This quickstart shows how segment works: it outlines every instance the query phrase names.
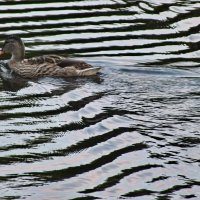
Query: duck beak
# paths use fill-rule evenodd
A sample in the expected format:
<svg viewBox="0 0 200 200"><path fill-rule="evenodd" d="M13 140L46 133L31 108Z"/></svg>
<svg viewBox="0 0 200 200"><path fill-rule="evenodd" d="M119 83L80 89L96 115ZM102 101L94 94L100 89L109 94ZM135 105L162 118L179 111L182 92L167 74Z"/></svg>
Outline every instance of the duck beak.
<svg viewBox="0 0 200 200"><path fill-rule="evenodd" d="M1 49L0 51L0 55L3 55L4 53Z"/></svg>

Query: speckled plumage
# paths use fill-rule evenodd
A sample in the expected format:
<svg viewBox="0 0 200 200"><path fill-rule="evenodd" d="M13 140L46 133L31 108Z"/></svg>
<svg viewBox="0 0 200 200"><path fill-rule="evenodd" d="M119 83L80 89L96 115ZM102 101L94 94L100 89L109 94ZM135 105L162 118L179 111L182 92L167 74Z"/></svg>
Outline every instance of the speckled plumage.
<svg viewBox="0 0 200 200"><path fill-rule="evenodd" d="M24 46L23 41L19 38L15 36L9 36L5 41L1 51L0 54L7 53L8 53L12 54L12 58L9 60L8 64L9 68L19 75L26 78L31 78L45 76L65 77L80 76L87 76L96 75L96 73L101 69L99 68L94 68L90 65L82 61L71 59L56 55L45 55L37 57L30 58L28 59L24 59Z"/></svg>

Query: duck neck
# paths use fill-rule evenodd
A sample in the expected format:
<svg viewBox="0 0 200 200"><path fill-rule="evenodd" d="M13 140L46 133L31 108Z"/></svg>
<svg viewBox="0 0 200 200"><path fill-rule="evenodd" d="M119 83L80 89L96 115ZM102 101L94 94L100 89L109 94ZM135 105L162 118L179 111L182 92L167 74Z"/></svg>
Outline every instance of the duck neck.
<svg viewBox="0 0 200 200"><path fill-rule="evenodd" d="M21 48L15 50L12 52L12 56L10 60L12 62L21 62L24 58L25 54L25 50L24 46L19 47Z"/></svg>

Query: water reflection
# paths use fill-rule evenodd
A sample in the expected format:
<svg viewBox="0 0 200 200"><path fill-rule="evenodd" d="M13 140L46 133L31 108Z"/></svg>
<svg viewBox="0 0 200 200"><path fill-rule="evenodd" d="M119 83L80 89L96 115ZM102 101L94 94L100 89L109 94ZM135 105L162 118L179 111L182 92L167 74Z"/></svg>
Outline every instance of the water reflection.
<svg viewBox="0 0 200 200"><path fill-rule="evenodd" d="M90 78L65 79L48 77L32 80L24 80L1 68L0 93L0 198L5 199L98 199L114 199L118 198L131 199L199 199L199 114L200 79L199 62L199 12L200 6L198 1L178 1L174 0L160 1L134 1L130 0L116 1L109 0L97 1L79 0L81 1L55 2L51 0L36 2L22 1L1 1L0 38L2 42L7 34L18 34L25 41L27 57L44 54L53 53L66 56L79 57L95 66L102 66L102 72L98 77Z"/></svg>

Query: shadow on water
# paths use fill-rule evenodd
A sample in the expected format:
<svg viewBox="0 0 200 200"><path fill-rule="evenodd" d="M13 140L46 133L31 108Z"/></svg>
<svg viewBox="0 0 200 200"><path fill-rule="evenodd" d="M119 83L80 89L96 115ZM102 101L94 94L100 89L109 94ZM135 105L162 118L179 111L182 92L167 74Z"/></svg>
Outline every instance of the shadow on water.
<svg viewBox="0 0 200 200"><path fill-rule="evenodd" d="M97 77L87 78L52 78L48 77L32 80L26 80L11 73L5 67L5 63L9 56L2 57L0 83L0 199L26 199L30 200L41 199L58 200L73 199L138 199L142 200L167 199L199 199L200 178L199 173L199 143L200 85L199 50L200 38L199 31L200 5L198 1L183 1L169 0L163 1L101 0L56 1L51 0L27 1L8 1L2 0L0 4L0 41L2 45L6 34L17 34L24 40L26 47L26 57L30 57L49 53L80 58L85 61L95 66L102 66L101 72Z"/></svg>

